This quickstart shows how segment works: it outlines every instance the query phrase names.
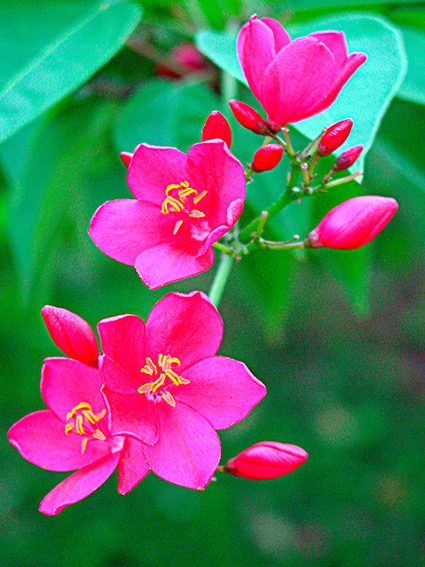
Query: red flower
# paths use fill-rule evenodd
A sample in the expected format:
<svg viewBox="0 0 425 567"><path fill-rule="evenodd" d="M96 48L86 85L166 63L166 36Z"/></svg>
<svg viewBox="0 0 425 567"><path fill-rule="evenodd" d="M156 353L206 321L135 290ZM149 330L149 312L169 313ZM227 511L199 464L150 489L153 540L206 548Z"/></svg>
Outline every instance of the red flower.
<svg viewBox="0 0 425 567"><path fill-rule="evenodd" d="M151 471L145 462L141 444L134 439L112 435L109 426L110 416L101 391L102 384L98 369L77 360L61 358L47 358L42 368L41 391L44 400L49 409L37 411L26 416L12 426L8 433L9 440L25 459L42 468L53 471L64 471L79 470L63 481L47 494L40 504L40 511L47 515L56 515L65 507L80 501L102 485L119 466L119 492L123 494L130 490ZM58 337L65 327L69 347L83 352L85 344L88 352L92 352L93 344L82 337L82 328L86 333L88 325L84 320L65 310L46 306L43 313L53 325L52 335Z"/></svg>
<svg viewBox="0 0 425 567"><path fill-rule="evenodd" d="M242 212L245 196L245 177L242 165L232 154L224 142L220 140L211 140L191 146L187 156L175 148L151 146L143 143L137 147L129 165L127 182L136 200L126 199L107 202L98 208L91 221L90 236L101 250L116 260L134 266L144 283L151 289L204 272L213 265L214 257L212 245L233 227Z"/></svg>
<svg viewBox="0 0 425 567"><path fill-rule="evenodd" d="M271 170L277 166L281 159L283 155L283 147L277 144L269 144L259 148L255 153L252 163L252 170L258 173Z"/></svg>
<svg viewBox="0 0 425 567"><path fill-rule="evenodd" d="M256 444L244 450L238 455L227 462L223 467L223 471L232 475L254 480L263 480L275 478L288 474L303 464L308 459L308 454L304 450L297 446L289 444L283 444L278 442L264 441Z"/></svg>
<svg viewBox="0 0 425 567"><path fill-rule="evenodd" d="M218 465L220 457L220 442L215 430L228 428L245 417L267 392L265 386L255 378L243 363L221 356L215 356L222 339L223 325L219 313L207 297L198 291L189 294L169 293L152 309L146 324L136 315L125 315L103 320L98 325L104 355L101 359L100 372L105 386L103 390L110 406L112 417L111 433L118 435L130 435L144 442L143 449L147 464L160 477L175 484L201 490L209 483Z"/></svg>
<svg viewBox="0 0 425 567"><path fill-rule="evenodd" d="M203 128L202 133L202 141L206 141L216 139L220 139L224 141L230 149L232 141L232 132L228 122L224 116L220 112L216 110L211 112L206 121Z"/></svg>
<svg viewBox="0 0 425 567"><path fill-rule="evenodd" d="M350 119L344 119L334 124L327 129L321 138L318 148L318 154L322 157L329 155L336 149L340 147L347 139L351 131L354 122Z"/></svg>
<svg viewBox="0 0 425 567"><path fill-rule="evenodd" d="M371 196L364 196L350 199L335 207L325 215L318 225L308 236L311 247L316 248L325 247L343 250L350 250L364 246L377 236L385 227L397 211L398 205L394 198Z"/></svg>
<svg viewBox="0 0 425 567"><path fill-rule="evenodd" d="M270 122L279 125L296 122L317 114L328 108L334 101L345 84L358 68L365 62L367 57L364 53L353 53L349 56L344 33L333 31L317 32L292 41L280 23L270 18L263 18L259 21L255 14L240 30L237 43L238 57L251 90L267 112Z"/></svg>

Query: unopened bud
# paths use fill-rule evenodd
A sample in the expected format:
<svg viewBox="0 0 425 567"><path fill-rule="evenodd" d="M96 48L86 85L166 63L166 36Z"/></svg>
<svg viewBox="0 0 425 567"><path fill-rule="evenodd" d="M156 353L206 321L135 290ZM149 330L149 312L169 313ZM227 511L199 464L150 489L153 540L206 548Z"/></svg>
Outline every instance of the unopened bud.
<svg viewBox="0 0 425 567"><path fill-rule="evenodd" d="M232 138L232 133L229 125L227 120L220 112L215 110L211 112L206 121L203 128L202 133L202 141L212 140L213 139L220 139L224 141L230 149Z"/></svg>
<svg viewBox="0 0 425 567"><path fill-rule="evenodd" d="M322 157L329 155L346 141L351 131L354 122L350 119L345 119L334 124L327 129L320 140L317 153Z"/></svg>
<svg viewBox="0 0 425 567"><path fill-rule="evenodd" d="M49 333L55 344L68 356L90 366L97 367L99 354L97 341L93 331L88 323L83 319L77 315L65 309L47 305L42 308L42 315Z"/></svg>
<svg viewBox="0 0 425 567"><path fill-rule="evenodd" d="M311 247L316 248L325 247L343 250L351 250L364 246L379 234L392 218L398 209L398 205L395 199L377 196L364 196L350 199L337 206L327 213L316 228L307 236Z"/></svg>
<svg viewBox="0 0 425 567"><path fill-rule="evenodd" d="M263 480L276 478L288 474L304 463L308 459L308 454L301 448L294 445L268 441L262 441L244 450L238 455L227 462L223 467L223 471L232 475L254 480Z"/></svg>
<svg viewBox="0 0 425 567"><path fill-rule="evenodd" d="M269 170L273 169L277 166L281 159L283 155L283 147L277 144L269 144L261 147L255 152L251 167L252 167L253 171L258 173Z"/></svg>
<svg viewBox="0 0 425 567"><path fill-rule="evenodd" d="M336 162L333 167L333 171L341 171L347 169L352 165L353 165L360 155L363 149L363 145L360 144L353 147L349 148L342 153L338 158Z"/></svg>
<svg viewBox="0 0 425 567"><path fill-rule="evenodd" d="M232 99L229 102L230 107L235 117L242 126L260 135L267 135L269 132L266 123L259 113L255 111L252 107L242 102Z"/></svg>
<svg viewBox="0 0 425 567"><path fill-rule="evenodd" d="M121 158L126 167L129 167L133 154L128 152L121 152L120 155Z"/></svg>

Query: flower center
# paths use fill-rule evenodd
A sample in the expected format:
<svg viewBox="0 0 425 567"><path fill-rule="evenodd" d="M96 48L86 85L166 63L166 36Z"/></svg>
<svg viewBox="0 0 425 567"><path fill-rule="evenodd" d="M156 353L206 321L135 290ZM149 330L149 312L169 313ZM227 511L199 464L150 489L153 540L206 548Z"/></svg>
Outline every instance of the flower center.
<svg viewBox="0 0 425 567"><path fill-rule="evenodd" d="M183 213L192 218L198 219L205 217L205 213L195 208L194 207L207 195L207 191L205 190L198 194L198 191L190 187L188 181L183 181L178 184L171 184L167 186L165 193L166 196L162 204L161 211L163 214L176 213ZM183 219L179 219L176 223L173 232L175 236L183 223Z"/></svg>
<svg viewBox="0 0 425 567"><path fill-rule="evenodd" d="M82 454L84 454L90 435L97 440L104 441L107 439L100 429L98 429L96 424L106 415L106 409L96 415L94 414L90 404L83 402L74 407L66 416L67 423L65 426L65 434L69 434L71 432L84 436L82 447Z"/></svg>
<svg viewBox="0 0 425 567"><path fill-rule="evenodd" d="M157 365L155 365L151 358L146 357L146 364L141 370L141 372L150 376L155 379L142 385L138 390L139 393L148 395L150 399L155 400L161 395L163 400L174 408L176 402L171 394L166 388L171 385L178 386L182 384L188 384L191 382L183 377L178 375L172 368L174 364L181 365L180 360L169 355L164 355L159 353Z"/></svg>

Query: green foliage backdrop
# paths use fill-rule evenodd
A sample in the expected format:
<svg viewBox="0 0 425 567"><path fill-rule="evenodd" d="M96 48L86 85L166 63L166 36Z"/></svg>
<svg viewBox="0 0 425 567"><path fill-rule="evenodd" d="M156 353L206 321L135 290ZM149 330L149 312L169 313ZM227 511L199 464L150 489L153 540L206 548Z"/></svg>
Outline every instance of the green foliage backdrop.
<svg viewBox="0 0 425 567"><path fill-rule="evenodd" d="M425 7L419 2L290 0L284 3L225 0L172 2L168 0L52 1L0 1L0 114L0 258L1 262L0 509L2 565L38 567L88 565L92 567L209 565L256 566L415 566L423 564L425 544L425 354L425 179L423 153L425 114ZM328 251L257 252L242 260L234 270L219 309L226 325L221 353L244 361L268 387L268 395L245 421L221 433L223 462L257 440L272 440L296 444L308 450L309 461L293 474L273 481L254 482L220 475L202 494L174 486L150 474L126 497L117 494L115 476L93 495L51 519L38 513L38 502L65 475L43 471L23 460L5 439L8 428L25 414L44 407L38 386L43 358L60 355L43 325L39 309L46 303L64 307L84 317L94 328L101 318L131 312L145 318L156 301L170 291L208 290L216 270L154 292L148 291L132 268L112 261L96 248L85 232L95 208L108 199L130 197L120 151L131 151L140 142L176 146L183 151L200 140L202 124L214 108L227 115L234 131L233 151L242 162L251 160L259 139L233 122L226 103L230 95L259 107L242 83L233 48L236 30L253 12L278 18L295 36L330 27L346 32L350 49L368 52L369 60L327 113L295 126L293 136L297 148L335 120L351 116L356 122L348 145L365 144L364 183L353 182L319 197L292 204L271 222L266 234L278 238L304 237L331 207L354 195L373 194L396 197L400 210L382 234L369 246L353 252ZM262 174L249 186L244 221L272 202L284 187L287 161L273 172ZM177 79L157 72L161 65L173 69L173 46L194 42L224 73L211 64ZM322 166L324 174L332 162L329 157Z"/></svg>

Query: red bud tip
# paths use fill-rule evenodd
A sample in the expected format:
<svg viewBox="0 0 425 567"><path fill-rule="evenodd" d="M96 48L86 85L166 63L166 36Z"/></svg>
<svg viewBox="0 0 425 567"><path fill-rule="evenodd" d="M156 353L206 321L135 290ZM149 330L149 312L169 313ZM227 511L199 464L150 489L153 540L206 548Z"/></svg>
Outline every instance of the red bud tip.
<svg viewBox="0 0 425 567"><path fill-rule="evenodd" d="M337 206L327 213L318 225L308 236L311 247L316 248L325 247L343 250L351 250L364 246L379 234L388 223L394 215L398 208L397 202L392 198L373 196L364 196L350 199Z"/></svg>
<svg viewBox="0 0 425 567"><path fill-rule="evenodd" d="M237 121L244 127L260 135L266 135L269 133L266 123L259 113L255 111L252 107L242 102L233 99L229 101L230 107Z"/></svg>
<svg viewBox="0 0 425 567"><path fill-rule="evenodd" d="M261 173L259 172L267 171L273 169L277 166L281 159L283 155L283 147L277 144L268 144L270 145L263 146L257 150L254 156L253 161L251 166L254 172Z"/></svg>
<svg viewBox="0 0 425 567"><path fill-rule="evenodd" d="M353 165L360 155L363 149L363 145L357 145L344 151L338 158L336 162L333 167L333 171L341 171L347 169L352 165Z"/></svg>
<svg viewBox="0 0 425 567"><path fill-rule="evenodd" d="M133 154L128 152L121 152L120 155L121 158L126 167L129 167Z"/></svg>
<svg viewBox="0 0 425 567"><path fill-rule="evenodd" d="M204 125L202 132L202 141L205 141L215 139L220 139L224 141L230 149L232 138L232 133L228 122L224 116L218 111L212 111L208 117Z"/></svg>
<svg viewBox="0 0 425 567"><path fill-rule="evenodd" d="M350 119L345 119L334 124L328 128L321 138L318 149L318 154L322 157L329 155L346 141L351 131L354 122Z"/></svg>
<svg viewBox="0 0 425 567"><path fill-rule="evenodd" d="M295 445L278 443L279 442L262 441L246 449L235 457L229 460L224 466L224 471L232 475L254 480L263 480L275 478L288 474L304 463L308 459L308 454L301 448Z"/></svg>

